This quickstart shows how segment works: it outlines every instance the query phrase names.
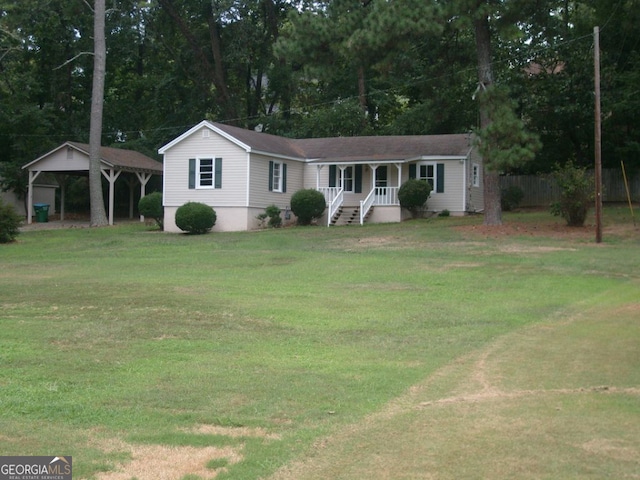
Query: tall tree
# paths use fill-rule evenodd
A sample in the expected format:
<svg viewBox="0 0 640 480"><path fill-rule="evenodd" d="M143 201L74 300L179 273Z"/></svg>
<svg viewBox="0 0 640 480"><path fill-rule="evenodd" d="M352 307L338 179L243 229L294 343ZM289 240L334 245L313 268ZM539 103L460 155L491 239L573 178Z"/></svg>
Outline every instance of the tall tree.
<svg viewBox="0 0 640 480"><path fill-rule="evenodd" d="M499 176L502 171L532 160L539 145L538 137L525 131L524 124L514 110L514 106L508 95L508 90L495 84L492 53L492 19L497 32L501 25L499 19L505 18L513 19L523 6L523 0L506 0L499 2L488 0L460 0L453 4L453 13L459 15L474 27L477 57L478 85L475 96L478 101L479 117L480 122L477 134L480 150L483 156L484 202L484 224L493 226L502 225L502 216L500 199ZM513 26L502 23L503 31Z"/></svg>
<svg viewBox="0 0 640 480"><path fill-rule="evenodd" d="M108 222L105 211L102 187L101 157L100 152L102 141L103 108L104 100L104 87L106 71L105 6L105 0L94 0L94 58L93 81L91 107L90 130L89 175L91 226L106 226Z"/></svg>

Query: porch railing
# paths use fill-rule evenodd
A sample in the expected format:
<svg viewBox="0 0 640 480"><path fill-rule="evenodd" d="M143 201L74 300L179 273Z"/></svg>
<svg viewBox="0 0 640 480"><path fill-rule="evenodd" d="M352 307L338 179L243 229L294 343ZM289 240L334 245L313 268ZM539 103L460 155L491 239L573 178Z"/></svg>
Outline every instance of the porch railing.
<svg viewBox="0 0 640 480"><path fill-rule="evenodd" d="M370 192L364 200L360 202L360 225L363 225L365 218L371 207L374 203L376 198L376 190L374 187Z"/></svg>
<svg viewBox="0 0 640 480"><path fill-rule="evenodd" d="M338 187L318 187L317 190L321 192L324 195L327 205L331 204L338 194L338 193L341 189Z"/></svg>
<svg viewBox="0 0 640 480"><path fill-rule="evenodd" d="M362 225L371 207L375 205L385 206L392 205L398 205L399 203L397 195L399 187L376 187L370 191L370 192L364 200L360 202L360 224Z"/></svg>
<svg viewBox="0 0 640 480"><path fill-rule="evenodd" d="M342 188L328 187L329 192L325 193L325 199L327 199L327 193L329 194L329 198L333 197L331 201L327 201L329 209L327 219L327 226L330 226L332 219L334 215L342 205L344 200L344 193Z"/></svg>
<svg viewBox="0 0 640 480"><path fill-rule="evenodd" d="M399 187L377 187L374 189L375 193L375 200L374 204L383 206L390 205L399 205L398 197L398 193Z"/></svg>

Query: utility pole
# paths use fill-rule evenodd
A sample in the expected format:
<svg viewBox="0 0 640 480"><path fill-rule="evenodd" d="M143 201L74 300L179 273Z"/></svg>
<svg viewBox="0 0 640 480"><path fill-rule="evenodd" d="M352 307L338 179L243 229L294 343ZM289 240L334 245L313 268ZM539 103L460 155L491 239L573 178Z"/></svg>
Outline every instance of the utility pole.
<svg viewBox="0 0 640 480"><path fill-rule="evenodd" d="M601 120L600 87L600 58L599 35L599 26L594 27L594 48L595 86L595 198L596 234L595 243L602 243L602 175L601 152Z"/></svg>

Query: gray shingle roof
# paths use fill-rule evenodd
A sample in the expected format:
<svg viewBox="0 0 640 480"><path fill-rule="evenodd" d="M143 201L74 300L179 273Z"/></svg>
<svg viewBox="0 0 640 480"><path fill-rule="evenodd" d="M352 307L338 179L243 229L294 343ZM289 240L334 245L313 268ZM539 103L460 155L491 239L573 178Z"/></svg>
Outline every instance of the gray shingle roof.
<svg viewBox="0 0 640 480"><path fill-rule="evenodd" d="M389 136L343 137L303 139L292 139L253 131L218 123L214 125L256 151L318 161L340 162L408 160L425 156L439 156L466 157L472 145L471 134Z"/></svg>
<svg viewBox="0 0 640 480"><path fill-rule="evenodd" d="M163 164L137 151L108 147L100 147L100 155L102 160L110 164L123 170L134 171L145 171L162 174L163 170ZM77 142L66 142L69 144L88 155L90 150L90 145Z"/></svg>

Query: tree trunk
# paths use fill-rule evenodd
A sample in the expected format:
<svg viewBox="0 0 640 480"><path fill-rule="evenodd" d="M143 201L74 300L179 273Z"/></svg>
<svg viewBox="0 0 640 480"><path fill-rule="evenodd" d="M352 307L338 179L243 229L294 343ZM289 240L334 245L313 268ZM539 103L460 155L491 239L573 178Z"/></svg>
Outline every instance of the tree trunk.
<svg viewBox="0 0 640 480"><path fill-rule="evenodd" d="M94 21L94 63L90 128L89 175L91 226L104 226L109 224L105 211L102 186L101 158L100 153L102 128L104 89L106 65L105 16L105 0L95 0Z"/></svg>
<svg viewBox="0 0 640 480"><path fill-rule="evenodd" d="M478 67L478 78L479 82L478 91L478 96L484 95L486 91L493 83L493 78L491 62L490 35L489 21L487 16L483 16L474 21ZM495 170L491 168L491 158L483 158L484 192L484 225L502 225L502 214L500 200L499 173ZM486 102L479 101L480 129L485 129L491 124L492 120L490 116Z"/></svg>
<svg viewBox="0 0 640 480"><path fill-rule="evenodd" d="M368 122L367 116L368 110L368 102L366 90L365 71L364 67L361 64L358 68L358 98L360 106L362 110L362 123L363 127L366 127Z"/></svg>

